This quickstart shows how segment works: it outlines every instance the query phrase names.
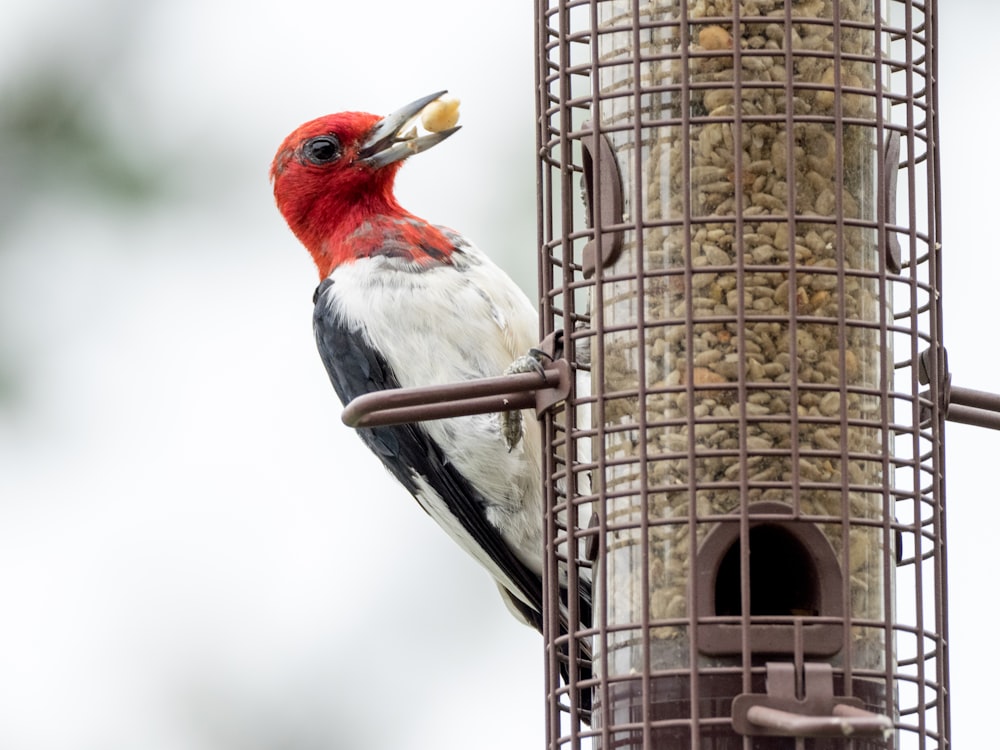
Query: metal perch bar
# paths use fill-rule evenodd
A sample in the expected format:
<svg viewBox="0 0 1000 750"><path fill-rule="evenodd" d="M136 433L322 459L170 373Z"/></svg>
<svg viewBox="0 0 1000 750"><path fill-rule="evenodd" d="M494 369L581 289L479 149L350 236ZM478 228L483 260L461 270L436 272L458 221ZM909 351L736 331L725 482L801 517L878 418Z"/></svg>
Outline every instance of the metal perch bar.
<svg viewBox="0 0 1000 750"><path fill-rule="evenodd" d="M874 737L887 738L893 730L893 723L889 718L849 706L839 705L833 707L833 716L819 716L798 714L762 705L758 705L747 709L747 718L751 723L776 735L802 737Z"/></svg>
<svg viewBox="0 0 1000 750"><path fill-rule="evenodd" d="M950 390L946 419L949 421L1000 430L1000 395L966 388L961 388L952 386Z"/></svg>
<svg viewBox="0 0 1000 750"><path fill-rule="evenodd" d="M531 372L439 385L381 391L360 396L352 400L342 413L342 422L351 427L375 427L438 419L532 408L542 410L565 398L569 391L570 369L566 360L556 360L540 373Z"/></svg>

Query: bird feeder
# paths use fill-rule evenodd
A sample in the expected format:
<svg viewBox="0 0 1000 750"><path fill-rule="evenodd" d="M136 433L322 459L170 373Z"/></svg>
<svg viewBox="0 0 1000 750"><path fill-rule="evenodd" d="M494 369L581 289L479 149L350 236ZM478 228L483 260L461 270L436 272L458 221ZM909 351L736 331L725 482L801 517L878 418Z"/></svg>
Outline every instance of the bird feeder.
<svg viewBox="0 0 1000 750"><path fill-rule="evenodd" d="M900 0L537 0L540 261L543 331L558 334L577 379L569 401L547 415L547 684L548 748L762 748L807 747L947 747L948 685L945 597L943 424L949 405L949 379L941 335L938 172L935 76L935 3ZM593 586L593 621L560 633L558 591ZM972 392L970 419L996 420Z"/></svg>

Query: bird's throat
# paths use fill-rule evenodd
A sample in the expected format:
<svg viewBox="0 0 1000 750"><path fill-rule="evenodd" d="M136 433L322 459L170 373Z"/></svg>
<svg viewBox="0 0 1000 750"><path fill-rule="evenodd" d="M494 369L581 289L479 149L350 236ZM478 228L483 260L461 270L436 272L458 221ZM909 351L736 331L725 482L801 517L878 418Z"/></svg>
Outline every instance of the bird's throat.
<svg viewBox="0 0 1000 750"><path fill-rule="evenodd" d="M352 223L346 231L333 233L316 245L308 245L321 276L325 278L338 266L363 258L385 257L397 259L401 263L417 268L450 263L455 246L442 229L404 211L388 214L377 214Z"/></svg>

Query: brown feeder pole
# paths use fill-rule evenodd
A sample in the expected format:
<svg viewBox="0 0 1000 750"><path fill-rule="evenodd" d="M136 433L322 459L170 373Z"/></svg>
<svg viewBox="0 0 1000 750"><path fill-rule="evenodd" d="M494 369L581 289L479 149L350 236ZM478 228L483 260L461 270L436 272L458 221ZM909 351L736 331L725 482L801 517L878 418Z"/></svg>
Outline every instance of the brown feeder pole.
<svg viewBox="0 0 1000 750"><path fill-rule="evenodd" d="M941 748L949 746L943 434L951 390L941 335L935 3L895 0L536 0L542 331L559 333L577 382L565 406L547 414L547 743L548 748ZM593 619L559 633L558 591L583 591L593 587ZM955 418L996 426L996 397L964 391ZM580 692L593 696L590 717Z"/></svg>

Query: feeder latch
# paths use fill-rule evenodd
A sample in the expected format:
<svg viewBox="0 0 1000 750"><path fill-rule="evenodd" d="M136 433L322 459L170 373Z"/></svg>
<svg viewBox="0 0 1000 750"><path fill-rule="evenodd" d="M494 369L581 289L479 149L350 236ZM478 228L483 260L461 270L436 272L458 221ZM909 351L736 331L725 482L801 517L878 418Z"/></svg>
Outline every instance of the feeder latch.
<svg viewBox="0 0 1000 750"><path fill-rule="evenodd" d="M818 737L870 737L886 739L893 733L894 724L888 717L863 710L860 698L833 696L833 675L831 665L824 663L805 663L801 690L797 690L797 676L793 663L767 662L767 694L741 694L734 699L732 720L734 729L741 734L751 736Z"/></svg>
<svg viewBox="0 0 1000 750"><path fill-rule="evenodd" d="M533 408L540 415L568 397L572 381L570 364L561 355L561 337L558 332L545 337L536 350L547 362L540 372L520 373L440 385L378 391L356 397L344 409L341 418L346 425L353 427L375 427L470 415L502 412Z"/></svg>
<svg viewBox="0 0 1000 750"><path fill-rule="evenodd" d="M886 255L885 259L887 268L889 272L898 274L902 267L902 254L896 231L887 227L896 225L896 202L899 167L900 145L900 134L895 131L890 131L886 140L882 164L882 175L884 187L884 213L885 219L880 228L883 235L883 245Z"/></svg>
<svg viewBox="0 0 1000 750"><path fill-rule="evenodd" d="M622 223L624 211L622 181L616 155L610 141L606 135L595 133L582 141L583 192L589 226L596 229L595 238L586 243L583 249L583 272L586 279L592 277L598 267L609 268L621 254L624 242L623 230L604 231L606 227Z"/></svg>

